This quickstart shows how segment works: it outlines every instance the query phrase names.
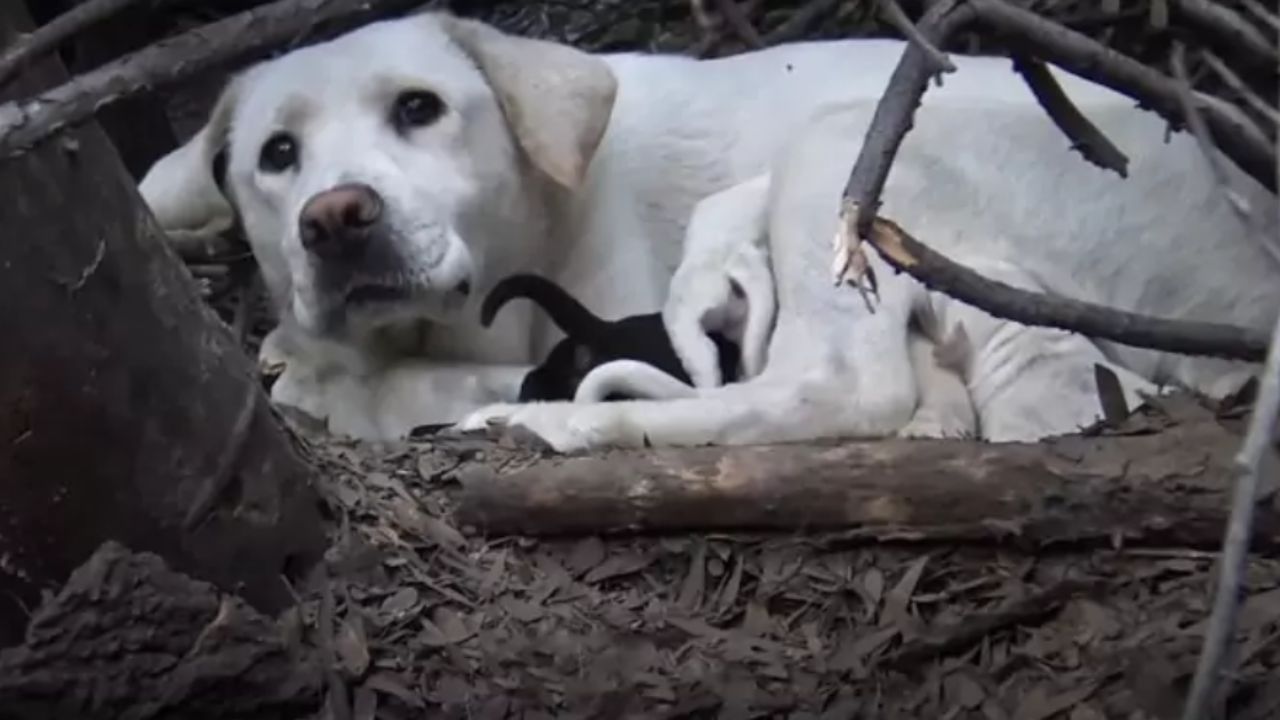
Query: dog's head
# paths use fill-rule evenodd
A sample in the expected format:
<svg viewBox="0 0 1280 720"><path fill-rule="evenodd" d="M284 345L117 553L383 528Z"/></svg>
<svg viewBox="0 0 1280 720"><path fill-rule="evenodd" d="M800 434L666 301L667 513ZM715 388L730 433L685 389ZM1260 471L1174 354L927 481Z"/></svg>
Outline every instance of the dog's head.
<svg viewBox="0 0 1280 720"><path fill-rule="evenodd" d="M616 91L616 79L602 60L565 46L506 35L486 25L437 13L373 24L325 43L300 49L253 67L231 80L205 127L188 143L157 163L142 181L141 192L166 231L218 231L238 215L280 309L313 334L340 338L413 319L449 322L459 317L470 289L487 287L486 259L508 251L494 220L528 199L529 185L541 176L570 189L579 184L607 126ZM226 168L224 178L215 178L214 167Z"/></svg>

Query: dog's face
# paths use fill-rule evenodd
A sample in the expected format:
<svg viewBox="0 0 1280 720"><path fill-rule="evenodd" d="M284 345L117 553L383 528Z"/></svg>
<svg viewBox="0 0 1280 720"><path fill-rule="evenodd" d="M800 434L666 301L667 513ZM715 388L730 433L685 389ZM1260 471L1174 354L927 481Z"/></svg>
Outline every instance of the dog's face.
<svg viewBox="0 0 1280 720"><path fill-rule="evenodd" d="M255 67L233 80L207 127L188 144L157 164L143 181L142 192L166 230L210 226L209 212L234 211L239 217L278 304L305 329L321 336L348 337L404 320L453 321L473 288L487 287L486 259L504 251L493 221L540 174L570 188L579 183L607 123L615 92L614 77L599 59L562 46L508 36L486 26L436 13L371 25L324 44L303 48ZM224 203L209 198L220 190L210 175L215 158L225 152Z"/></svg>

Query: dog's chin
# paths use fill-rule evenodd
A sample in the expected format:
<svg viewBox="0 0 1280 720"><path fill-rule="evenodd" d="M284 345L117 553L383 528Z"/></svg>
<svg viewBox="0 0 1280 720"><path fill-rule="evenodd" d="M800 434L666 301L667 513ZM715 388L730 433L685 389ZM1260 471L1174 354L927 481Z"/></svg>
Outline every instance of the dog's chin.
<svg viewBox="0 0 1280 720"><path fill-rule="evenodd" d="M386 329L425 321L434 324L450 324L461 319L468 295L457 291L442 293L404 285L365 284L351 287L342 295L324 304L325 311L312 314L316 321L314 330L326 336L340 336L354 339Z"/></svg>

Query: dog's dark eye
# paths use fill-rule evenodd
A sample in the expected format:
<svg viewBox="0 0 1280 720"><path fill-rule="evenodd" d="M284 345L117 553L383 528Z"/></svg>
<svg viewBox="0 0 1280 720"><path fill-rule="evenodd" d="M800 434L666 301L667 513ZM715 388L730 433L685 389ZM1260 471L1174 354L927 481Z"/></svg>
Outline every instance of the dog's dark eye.
<svg viewBox="0 0 1280 720"><path fill-rule="evenodd" d="M392 109L392 122L398 132L405 132L413 128L426 126L434 122L444 113L445 107L443 100L435 93L424 90L413 90L403 92L397 96Z"/></svg>
<svg viewBox="0 0 1280 720"><path fill-rule="evenodd" d="M258 166L261 171L271 173L280 173L296 166L298 162L298 148L296 140L289 134L281 132L271 136L261 147Z"/></svg>

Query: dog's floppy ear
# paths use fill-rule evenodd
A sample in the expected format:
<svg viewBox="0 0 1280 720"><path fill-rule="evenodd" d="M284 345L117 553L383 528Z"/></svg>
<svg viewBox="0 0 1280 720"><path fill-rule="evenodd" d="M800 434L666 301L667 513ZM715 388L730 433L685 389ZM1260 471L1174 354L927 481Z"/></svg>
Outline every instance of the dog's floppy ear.
<svg viewBox="0 0 1280 720"><path fill-rule="evenodd" d="M561 44L509 35L483 23L442 14L436 16L450 37L478 66L495 92L503 111L521 146L537 167L563 186L573 189L579 185L606 129L616 96L617 81L609 67L600 58Z"/></svg>
<svg viewBox="0 0 1280 720"><path fill-rule="evenodd" d="M229 229L234 223L234 210L221 188L226 162L226 146L239 83L233 80L222 93L205 125L186 143L160 159L149 169L139 185L139 191L163 230L177 243L195 242Z"/></svg>

